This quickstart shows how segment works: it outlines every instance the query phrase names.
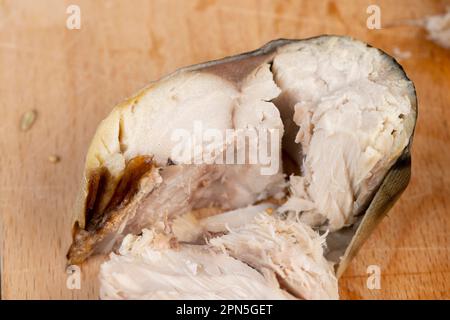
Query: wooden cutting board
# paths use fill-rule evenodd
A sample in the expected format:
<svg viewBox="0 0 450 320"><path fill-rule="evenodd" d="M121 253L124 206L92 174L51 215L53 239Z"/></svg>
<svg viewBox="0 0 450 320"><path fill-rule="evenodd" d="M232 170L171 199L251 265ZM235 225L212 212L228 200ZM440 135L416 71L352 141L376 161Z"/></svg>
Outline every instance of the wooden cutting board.
<svg viewBox="0 0 450 320"><path fill-rule="evenodd" d="M87 147L96 127L114 105L146 84L179 67L255 49L272 39L281 38L303 38L326 33L351 35L389 52L409 52L411 56L401 61L407 73L416 85L419 102L419 118L413 149L413 176L407 191L371 237L340 281L341 295L343 299L384 298L450 298L450 52L427 40L425 32L419 27L408 24L409 20L443 12L449 1L313 1L233 1L200 0L196 1L70 1L50 0L32 1L2 0L0 4L0 85L1 145L0 166L1 188L0 196L1 228L1 294L4 299L43 298L98 298L97 270L100 258L92 260L82 269L81 290L70 290L66 287L65 254L71 241L72 210ZM81 8L81 30L66 29L66 7L74 2ZM368 4L379 4L383 30L369 30L366 26ZM379 266L381 273L381 289L371 289L366 286L369 265ZM38 111L37 120L27 132L20 131L21 114L33 109ZM53 164L47 158L57 154L61 161Z"/></svg>

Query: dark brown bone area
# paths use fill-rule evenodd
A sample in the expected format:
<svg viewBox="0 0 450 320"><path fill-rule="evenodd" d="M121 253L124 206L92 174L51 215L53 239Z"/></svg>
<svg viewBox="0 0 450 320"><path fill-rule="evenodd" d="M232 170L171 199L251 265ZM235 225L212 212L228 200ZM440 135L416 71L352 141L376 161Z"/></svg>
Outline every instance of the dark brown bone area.
<svg viewBox="0 0 450 320"><path fill-rule="evenodd" d="M147 156L138 156L129 161L126 166L123 175L119 181L115 190L105 209L101 212L97 212L93 219L88 224L87 230L91 231L96 229L109 218L107 213L123 208L128 205L130 201L139 189L139 182L142 177L153 168L152 158Z"/></svg>
<svg viewBox="0 0 450 320"><path fill-rule="evenodd" d="M138 156L128 161L123 174L116 186L109 200L107 186L111 184L112 177L106 168L99 169L92 172L89 177L88 190L88 194L86 202L86 226L84 230L76 223L73 230L73 242L67 255L70 264L79 264L92 254L101 243L107 241L110 236L114 234L119 227L124 218L135 208L132 206L127 207L136 194L139 189L139 184L142 178L153 169L155 168L151 157L147 156ZM107 204L103 206L106 198Z"/></svg>

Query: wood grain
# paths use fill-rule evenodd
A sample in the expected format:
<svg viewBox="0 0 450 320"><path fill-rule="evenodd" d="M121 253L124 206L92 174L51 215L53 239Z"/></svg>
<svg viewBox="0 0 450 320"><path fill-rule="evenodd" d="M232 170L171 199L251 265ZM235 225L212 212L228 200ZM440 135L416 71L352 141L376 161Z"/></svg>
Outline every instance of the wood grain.
<svg viewBox="0 0 450 320"><path fill-rule="evenodd" d="M349 299L450 299L450 293L450 107L450 52L428 41L422 28L408 24L408 20L442 12L450 1L285 1L218 1L210 0L188 1L62 1L56 0L22 1L0 0L0 75L1 147L0 166L1 188L0 196L1 224L1 292L4 299L81 298L98 298L97 270L99 259L93 260L84 268L80 291L66 289L65 254L69 246L73 206L87 146L100 120L107 115L111 107L149 82L179 67L254 49L275 38L302 38L327 33L351 35L392 53L395 48L411 52L411 58L401 61L407 73L416 85L419 101L419 118L413 150L413 175L410 187L369 240L340 281L342 299ZM381 6L383 30L366 29L366 9L369 4L377 4ZM65 8L72 3L80 5L82 21L80 30L67 30ZM381 290L369 290L366 285L368 265L379 265L382 273ZM20 119L23 113L32 109L39 111L37 121L29 131L20 132ZM61 156L61 162L51 163L47 157L53 154Z"/></svg>

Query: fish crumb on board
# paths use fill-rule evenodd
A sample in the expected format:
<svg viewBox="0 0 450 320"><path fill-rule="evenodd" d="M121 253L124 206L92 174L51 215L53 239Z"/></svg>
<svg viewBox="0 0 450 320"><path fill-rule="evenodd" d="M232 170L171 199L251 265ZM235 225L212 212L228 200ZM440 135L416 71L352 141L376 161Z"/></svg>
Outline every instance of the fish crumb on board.
<svg viewBox="0 0 450 320"><path fill-rule="evenodd" d="M398 47L394 47L392 52L393 52L394 57L399 60L404 60L408 59L412 57L412 53L409 51L403 51L399 48Z"/></svg>
<svg viewBox="0 0 450 320"><path fill-rule="evenodd" d="M48 158L49 162L53 163L57 163L60 162L61 159L60 156L56 155L50 155Z"/></svg>
<svg viewBox="0 0 450 320"><path fill-rule="evenodd" d="M26 131L30 129L36 120L37 116L37 111L33 109L24 113L21 118L20 127L22 131Z"/></svg>

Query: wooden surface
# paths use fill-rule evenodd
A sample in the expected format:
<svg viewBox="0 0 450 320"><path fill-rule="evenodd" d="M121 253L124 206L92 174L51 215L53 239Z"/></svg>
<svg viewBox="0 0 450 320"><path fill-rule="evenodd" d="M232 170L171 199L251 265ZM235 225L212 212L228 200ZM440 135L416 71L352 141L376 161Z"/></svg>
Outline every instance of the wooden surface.
<svg viewBox="0 0 450 320"><path fill-rule="evenodd" d="M351 35L392 53L396 47L413 55L402 63L408 75L415 83L419 100L419 118L413 149L413 176L407 191L369 240L340 281L341 295L343 299L384 298L450 298L450 67L450 52L428 41L422 28L406 24L408 20L443 12L449 1L285 1L211 1L59 1L32 1L2 0L0 4L0 89L1 141L0 170L1 184L0 199L1 221L1 298L98 298L97 261L92 261L83 271L80 291L66 289L65 255L71 240L70 231L73 206L87 146L99 122L114 105L149 82L179 67L254 49L275 38L301 38L326 33ZM367 30L366 25L368 4L380 4L383 30ZM73 2L81 7L81 30L66 29L66 7ZM366 285L368 265L380 265L382 275L381 290L369 290ZM38 110L38 119L29 131L21 133L19 126L21 115L32 108ZM62 160L56 164L48 161L48 155L58 154Z"/></svg>

